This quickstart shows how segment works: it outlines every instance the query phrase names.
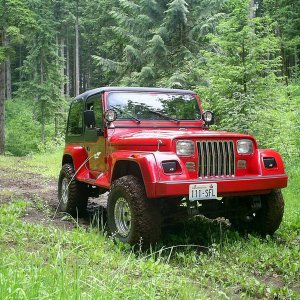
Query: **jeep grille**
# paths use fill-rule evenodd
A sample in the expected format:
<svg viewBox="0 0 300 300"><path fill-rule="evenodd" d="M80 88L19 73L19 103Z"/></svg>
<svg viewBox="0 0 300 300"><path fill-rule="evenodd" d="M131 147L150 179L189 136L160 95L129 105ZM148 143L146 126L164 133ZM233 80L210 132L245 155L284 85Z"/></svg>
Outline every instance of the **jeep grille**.
<svg viewBox="0 0 300 300"><path fill-rule="evenodd" d="M234 141L202 141L197 143L199 156L199 177L220 176L235 176L235 162Z"/></svg>

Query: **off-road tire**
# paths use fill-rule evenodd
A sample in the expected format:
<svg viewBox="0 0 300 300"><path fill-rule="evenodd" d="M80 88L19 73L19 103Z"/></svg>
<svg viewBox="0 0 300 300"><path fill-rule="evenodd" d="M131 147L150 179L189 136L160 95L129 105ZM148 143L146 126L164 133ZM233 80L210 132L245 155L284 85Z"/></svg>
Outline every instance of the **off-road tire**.
<svg viewBox="0 0 300 300"><path fill-rule="evenodd" d="M143 183L135 176L128 175L115 180L111 188L108 198L108 204L107 208L108 218L108 224L110 232L115 238L125 243L128 243L132 245L142 243L144 247L154 243L159 240L161 232L161 226L160 207L156 200L147 198ZM125 199L130 210L131 216L131 223L130 230L127 236L122 236L118 231L116 223L115 208L117 201L121 198Z"/></svg>
<svg viewBox="0 0 300 300"><path fill-rule="evenodd" d="M279 227L281 223L283 217L284 209L284 200L280 189L273 190L270 194L265 195L261 195L261 201L262 207L257 211L255 216L251 221L247 221L243 218L239 217L231 219L230 220L232 227L242 233L257 233L263 236L268 235L272 235Z"/></svg>
<svg viewBox="0 0 300 300"><path fill-rule="evenodd" d="M67 163L63 165L59 175L58 188L59 210L60 211L68 213L74 217L81 216L85 214L87 206L88 198L88 192L86 184L79 182L73 177L75 173L74 168L72 164ZM69 185L67 195L67 200L65 204L62 199L63 194L62 189L62 183L65 178Z"/></svg>

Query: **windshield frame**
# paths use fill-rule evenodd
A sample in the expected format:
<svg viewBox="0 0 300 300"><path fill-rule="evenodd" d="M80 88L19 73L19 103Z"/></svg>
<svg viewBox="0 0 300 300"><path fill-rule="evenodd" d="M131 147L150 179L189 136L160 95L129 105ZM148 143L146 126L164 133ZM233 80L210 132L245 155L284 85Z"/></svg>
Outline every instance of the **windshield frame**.
<svg viewBox="0 0 300 300"><path fill-rule="evenodd" d="M179 123L197 123L196 127L197 126L202 127L203 123L202 116L203 110L199 98L196 94L192 93L180 93L176 91L174 92L164 92L142 91L125 91L122 90L118 91L108 91L104 93L105 103L105 111L111 108L112 109L109 103L109 95L118 93L123 94L149 94L147 95L154 94L160 94L180 96L189 96L191 99L191 101L195 100L199 109L200 119L178 119L177 124L172 124L178 127ZM158 119L145 119L141 118L140 121L147 127L162 127L160 126L153 126L153 122L154 123L164 123L164 125L171 122L174 123L174 118L172 121L172 117L168 118L168 114L166 118ZM117 123L121 122L120 125L124 123L124 122L128 122L132 123L133 118L127 117L129 118L122 118L116 119L113 123ZM165 127L175 127L173 126L162 126ZM142 125L137 127L143 127ZM148 126L151 124L152 126ZM155 107L152 108L155 109ZM141 124L136 124L139 125Z"/></svg>

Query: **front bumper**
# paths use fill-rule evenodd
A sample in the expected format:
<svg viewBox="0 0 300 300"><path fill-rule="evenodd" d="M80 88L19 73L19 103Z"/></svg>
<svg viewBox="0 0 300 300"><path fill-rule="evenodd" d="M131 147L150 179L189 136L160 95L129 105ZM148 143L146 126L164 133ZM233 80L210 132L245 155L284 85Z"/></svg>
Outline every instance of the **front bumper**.
<svg viewBox="0 0 300 300"><path fill-rule="evenodd" d="M249 195L269 193L273 189L278 189L283 188L287 186L288 177L285 173L281 175L261 176L233 177L228 178L224 177L217 178L209 178L194 180L184 181L186 180L176 181L164 181L155 183L155 191L156 197L184 196L187 196L189 193L189 188L190 184L217 183L218 196L230 196Z"/></svg>

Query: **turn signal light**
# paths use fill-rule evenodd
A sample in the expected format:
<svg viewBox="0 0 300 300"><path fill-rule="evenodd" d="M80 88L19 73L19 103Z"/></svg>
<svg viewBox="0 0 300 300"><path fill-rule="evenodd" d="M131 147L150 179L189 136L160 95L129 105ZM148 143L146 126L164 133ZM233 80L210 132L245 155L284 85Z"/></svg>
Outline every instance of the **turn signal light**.
<svg viewBox="0 0 300 300"><path fill-rule="evenodd" d="M246 169L247 168L247 164L246 160L238 160L238 166L237 164L238 168L239 169Z"/></svg>
<svg viewBox="0 0 300 300"><path fill-rule="evenodd" d="M195 171L196 169L195 163L193 162L186 162L185 165L188 171Z"/></svg>

